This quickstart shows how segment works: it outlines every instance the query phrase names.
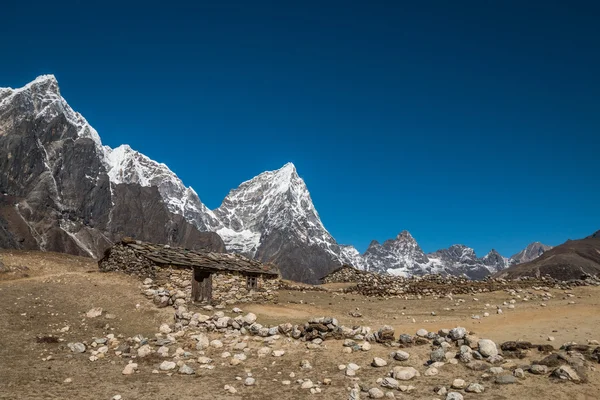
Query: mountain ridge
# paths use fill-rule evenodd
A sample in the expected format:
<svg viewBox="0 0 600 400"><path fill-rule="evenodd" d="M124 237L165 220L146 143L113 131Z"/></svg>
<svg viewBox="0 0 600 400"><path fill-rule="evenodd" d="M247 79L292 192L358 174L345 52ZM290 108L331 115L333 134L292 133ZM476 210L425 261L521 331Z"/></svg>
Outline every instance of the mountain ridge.
<svg viewBox="0 0 600 400"><path fill-rule="evenodd" d="M548 275L555 279L564 280L581 279L587 275L600 276L600 236L599 231L591 235L582 239L574 240L568 240L564 243L549 250L533 260L525 263L514 265L504 270L498 272L495 276L501 278L507 278L511 279L523 277L534 277L538 278Z"/></svg>
<svg viewBox="0 0 600 400"><path fill-rule="evenodd" d="M360 268L384 273L405 274L445 273L482 277L506 267L508 259L493 251L479 259L468 246L456 245L426 255L408 231L402 231L394 238L382 242L373 241L362 255L354 246L338 244L322 223L305 183L292 162L276 170L263 172L231 190L218 208L211 210L203 204L195 190L185 185L167 165L153 160L125 144L114 148L102 145L99 134L82 115L74 111L62 96L54 75L43 75L19 89L0 88L0 171L7 172L0 179L0 189L7 194L0 215L0 242L13 246L36 244L41 249L62 249L68 252L96 257L115 240L125 234L145 240L193 246L195 240L205 247L236 252L264 261L277 262L286 278L314 282L340 264L350 264ZM548 246L540 245L527 252L524 248L522 259L530 258ZM30 156L37 161L26 164ZM19 166L15 169L13 160L18 160ZM13 237L15 232L21 232L19 237Z"/></svg>

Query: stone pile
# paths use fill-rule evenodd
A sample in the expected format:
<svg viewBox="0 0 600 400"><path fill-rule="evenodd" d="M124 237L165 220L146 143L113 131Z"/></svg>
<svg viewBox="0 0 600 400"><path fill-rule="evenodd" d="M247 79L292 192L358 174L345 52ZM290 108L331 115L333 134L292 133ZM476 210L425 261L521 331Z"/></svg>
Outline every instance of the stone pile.
<svg viewBox="0 0 600 400"><path fill-rule="evenodd" d="M535 278L522 278L510 280L490 278L480 281L476 281L463 277L448 275L431 275L404 277L364 272L359 275L355 286L344 289L345 293L357 293L365 296L386 297L400 296L407 298L411 296L445 296L453 294L473 294L503 290L516 290L525 288L540 287L568 290L575 286L596 284L594 279L564 282L545 277L539 279Z"/></svg>
<svg viewBox="0 0 600 400"><path fill-rule="evenodd" d="M322 284L337 283L358 282L364 274L368 274L368 272L357 269L351 266L345 265L339 268L338 268L327 275L321 279Z"/></svg>
<svg viewBox="0 0 600 400"><path fill-rule="evenodd" d="M279 283L279 290L302 291L317 291L326 292L330 290L317 285L297 284L293 282L281 280Z"/></svg>
<svg viewBox="0 0 600 400"><path fill-rule="evenodd" d="M302 325L294 325L290 323L283 323L276 326L264 326L256 321L256 314L250 313L233 317L227 317L221 310L211 316L190 312L183 306L176 311L175 318L176 322L174 328L176 330L192 330L200 332L217 332L225 334L250 335L267 338L284 336L308 342L318 346L324 341L330 339L349 339L370 342L389 343L395 340L393 328L386 326L372 333L371 328L360 326L348 327L340 325L337 319L332 317L325 317L313 318Z"/></svg>

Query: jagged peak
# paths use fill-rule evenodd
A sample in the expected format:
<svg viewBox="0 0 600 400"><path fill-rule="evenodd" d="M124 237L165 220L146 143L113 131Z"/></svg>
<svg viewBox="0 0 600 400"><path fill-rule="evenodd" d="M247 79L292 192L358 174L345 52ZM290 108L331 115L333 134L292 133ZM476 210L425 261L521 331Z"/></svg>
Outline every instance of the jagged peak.
<svg viewBox="0 0 600 400"><path fill-rule="evenodd" d="M292 162L288 162L278 170L276 171L279 172L289 172L294 173L292 172L297 172L297 170L295 166Z"/></svg>
<svg viewBox="0 0 600 400"><path fill-rule="evenodd" d="M376 240L372 240L369 245L367 251L370 248L380 246L380 243Z"/></svg>
<svg viewBox="0 0 600 400"><path fill-rule="evenodd" d="M503 259L505 258L505 257L501 255L498 251L492 248L483 258L485 259L489 259L491 257L499 257Z"/></svg>
<svg viewBox="0 0 600 400"><path fill-rule="evenodd" d="M47 74L45 75L41 75L35 78L35 79L16 91L29 90L27 89L60 96L60 91L57 79L53 74Z"/></svg>
<svg viewBox="0 0 600 400"><path fill-rule="evenodd" d="M449 249L470 249L469 247L463 244L454 244L450 246Z"/></svg>
<svg viewBox="0 0 600 400"><path fill-rule="evenodd" d="M397 235L396 240L406 239L414 241L415 240L408 230L403 230Z"/></svg>
<svg viewBox="0 0 600 400"><path fill-rule="evenodd" d="M31 82L27 85L31 85L41 83L53 83L58 84L58 82L54 74L44 74L37 77Z"/></svg>

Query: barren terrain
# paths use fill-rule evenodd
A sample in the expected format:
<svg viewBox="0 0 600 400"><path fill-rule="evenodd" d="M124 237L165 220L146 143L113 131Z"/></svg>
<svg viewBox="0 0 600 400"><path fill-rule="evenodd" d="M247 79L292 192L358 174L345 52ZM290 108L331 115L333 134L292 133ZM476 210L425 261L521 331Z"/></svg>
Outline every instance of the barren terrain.
<svg viewBox="0 0 600 400"><path fill-rule="evenodd" d="M139 364L138 373L123 376L122 371L129 360L111 353L92 362L89 353L72 353L66 345L70 342L91 343L93 338L100 338L112 333L117 337L127 338L140 334L153 339L161 323L173 323L173 308L158 309L140 293L141 283L136 278L117 273L99 273L93 260L60 254L0 250L0 257L8 267L19 267L15 273L4 273L0 280L0 399L110 399L119 394L124 399L297 399L309 397L347 400L350 388L357 382L369 387L380 387L376 381L387 376L391 368L397 365L414 366L422 375L406 383L415 387L410 393L392 389L396 398L417 399L446 398L433 392L436 385L449 388L455 378L481 383L486 389L483 393L460 393L467 399L600 399L600 371L587 367L588 383L578 384L526 373L526 378L513 385L498 385L478 371L467 370L462 364L444 364L436 376L423 376L432 346L426 345L404 348L412 357L407 361L396 361L388 355L395 349L375 342L370 350L343 353L342 340L326 340L319 349L307 349L305 343L283 337L271 346L286 351L282 357L257 357L257 350L265 345L261 338L249 337L247 359L238 365L232 365L220 354L231 349L236 340L214 333L210 339L222 339L225 345L222 349L209 348L203 352L213 360L214 369L202 369L195 362L199 354L185 339L173 346L173 351L179 346L193 355L186 362L197 371L191 376L165 372L151 373L164 360L156 354L133 360ZM455 296L453 300L425 298L412 300L367 298L362 296L327 292L282 290L278 304L238 304L244 313L253 312L258 316L258 322L266 326L288 322L302 324L312 317L334 316L345 326L359 325L371 327L375 330L384 325L393 325L397 338L400 333L414 334L420 327L430 331L461 326L497 343L512 340L524 340L539 344L552 344L557 350L562 343L572 341L585 344L590 340L600 340L600 287L580 287L568 292L551 290L552 299L541 300L542 291L525 291L513 296L506 292L482 293L477 296ZM546 356L534 349L522 360L509 360L505 368L529 364ZM310 379L316 384L330 378L332 383L318 385L322 392L313 395L297 383L297 379ZM337 365L355 363L361 367L354 377L347 377ZM102 307L103 315L88 319L84 314L93 307ZM370 365L375 356L387 360L387 367L375 368ZM254 386L244 386L244 380L250 374L257 380ZM313 364L310 370L300 368L301 359ZM238 392L230 395L224 389L225 384L233 386ZM514 300L514 310L502 304ZM502 314L496 314L496 305L504 309ZM362 317L349 316L350 311L360 313ZM291 385L283 385L282 380L291 380ZM232 306L223 310L230 316Z"/></svg>

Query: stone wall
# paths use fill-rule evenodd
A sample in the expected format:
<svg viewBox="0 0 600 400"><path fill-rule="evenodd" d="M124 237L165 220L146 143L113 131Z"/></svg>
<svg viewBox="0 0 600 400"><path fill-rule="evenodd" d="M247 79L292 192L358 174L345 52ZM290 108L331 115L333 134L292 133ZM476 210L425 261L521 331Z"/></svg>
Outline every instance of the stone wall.
<svg viewBox="0 0 600 400"><path fill-rule="evenodd" d="M334 271L321 279L323 284L333 283L337 283L358 282L365 273L365 272L349 266L344 266Z"/></svg>
<svg viewBox="0 0 600 400"><path fill-rule="evenodd" d="M271 278L261 275L257 277L257 289L247 289L247 276L236 272L223 271L212 273L212 299L211 304L228 304L254 302L276 302L280 280L276 277ZM169 305L179 306L191 302L192 282L193 269L168 267L159 269L154 280L145 280L146 295L152 298L156 305L163 307Z"/></svg>
<svg viewBox="0 0 600 400"><path fill-rule="evenodd" d="M98 263L100 271L106 272L111 271L118 271L137 276L154 278L156 274L161 268L146 258L137 255L134 250L121 244L117 244L106 251L105 256Z"/></svg>
<svg viewBox="0 0 600 400"><path fill-rule="evenodd" d="M144 278L144 294L159 307L178 306L191 302L192 280L193 272L192 268L187 268L172 266L159 266L143 256L139 256L134 250L121 244L117 244L108 251L104 258L99 261L99 269L104 272L111 271L123 272ZM280 280L277 276L257 275L257 288L249 290L247 286L247 276L238 272L228 271L220 271L212 273L212 304L228 304L252 302L269 302L276 301Z"/></svg>
<svg viewBox="0 0 600 400"><path fill-rule="evenodd" d="M233 272L224 272L222 273L216 273L212 274L213 302L219 304L223 303L227 304L251 302L269 302L277 300L277 294L279 287L279 279L276 277L270 277L263 275L257 276L257 289L247 289L247 276Z"/></svg>

